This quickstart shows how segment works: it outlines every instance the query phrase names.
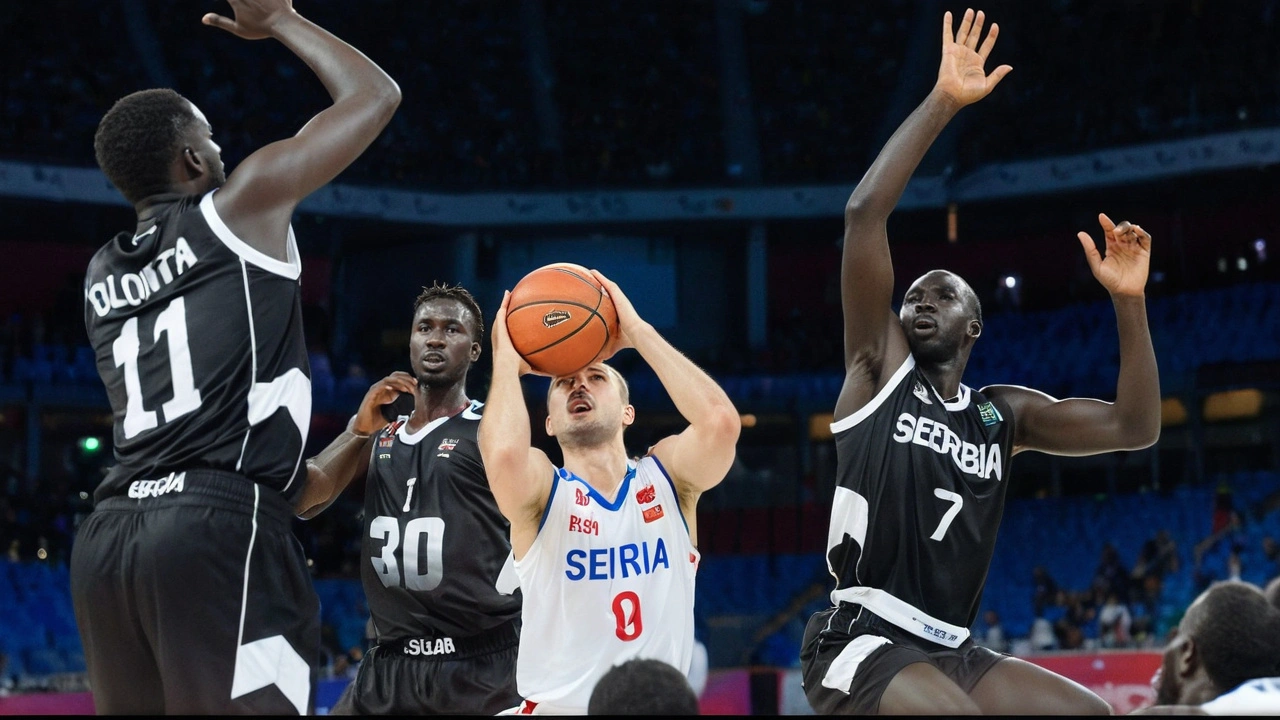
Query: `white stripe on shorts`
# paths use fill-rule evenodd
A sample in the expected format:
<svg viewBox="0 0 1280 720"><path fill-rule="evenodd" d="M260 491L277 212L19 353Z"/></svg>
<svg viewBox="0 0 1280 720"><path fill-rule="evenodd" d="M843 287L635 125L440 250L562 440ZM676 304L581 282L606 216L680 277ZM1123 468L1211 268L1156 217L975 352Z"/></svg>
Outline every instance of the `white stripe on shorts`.
<svg viewBox="0 0 1280 720"><path fill-rule="evenodd" d="M849 642L829 666L822 680L822 686L848 694L855 674L862 661L866 659L872 652L882 645L893 642L885 637L873 635L861 635Z"/></svg>

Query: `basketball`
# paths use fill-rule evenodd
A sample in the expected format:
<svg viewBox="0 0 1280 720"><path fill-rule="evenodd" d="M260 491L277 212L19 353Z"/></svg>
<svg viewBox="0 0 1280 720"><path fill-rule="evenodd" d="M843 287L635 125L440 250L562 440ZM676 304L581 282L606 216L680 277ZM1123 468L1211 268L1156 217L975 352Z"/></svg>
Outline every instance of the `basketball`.
<svg viewBox="0 0 1280 720"><path fill-rule="evenodd" d="M585 267L570 263L556 263L541 267L524 276L511 291L506 318L508 332L515 350L538 372L554 376L571 374L600 359L607 358L618 335L617 313L612 301L603 287Z"/></svg>

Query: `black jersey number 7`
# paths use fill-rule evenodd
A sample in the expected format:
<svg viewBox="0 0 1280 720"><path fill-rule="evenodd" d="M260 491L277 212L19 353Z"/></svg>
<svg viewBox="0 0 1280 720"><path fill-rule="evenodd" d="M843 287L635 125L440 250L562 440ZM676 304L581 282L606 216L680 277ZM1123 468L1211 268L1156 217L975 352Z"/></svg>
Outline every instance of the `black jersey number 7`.
<svg viewBox="0 0 1280 720"><path fill-rule="evenodd" d="M160 406L164 421L168 422L198 409L202 403L201 393L195 386L189 342L184 297L177 297L162 311L156 315L151 343L158 344L163 334L167 341L173 397ZM131 317L123 324L119 335L112 344L112 352L116 367L123 368L127 401L123 430L126 439L132 438L145 431L157 427L160 421L155 410L146 410L138 365L141 348L137 317Z"/></svg>

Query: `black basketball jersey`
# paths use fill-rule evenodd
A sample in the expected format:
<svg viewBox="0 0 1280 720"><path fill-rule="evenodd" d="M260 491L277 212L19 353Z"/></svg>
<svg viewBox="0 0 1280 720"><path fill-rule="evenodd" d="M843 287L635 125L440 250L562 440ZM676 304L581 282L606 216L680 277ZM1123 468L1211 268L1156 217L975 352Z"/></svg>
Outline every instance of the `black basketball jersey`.
<svg viewBox="0 0 1280 720"><path fill-rule="evenodd" d="M210 193L202 197L173 195L155 217L140 224L135 234L121 233L101 248L90 261L85 280L85 323L114 415L115 466L95 492L96 498L173 490L173 473L195 468L210 468L238 473L289 496L300 488L305 466L301 459L311 418L310 368L303 333L299 277L302 268L293 232L289 229L288 262L268 257L235 236L218 215Z"/></svg>
<svg viewBox="0 0 1280 720"><path fill-rule="evenodd" d="M995 404L965 385L954 402L944 402L910 356L869 404L850 416L832 424L837 452L837 480L828 541L827 563L838 584L832 599L857 602L918 635L953 647L963 641L978 610L1004 507L1014 433L1012 413L1004 402Z"/></svg>
<svg viewBox="0 0 1280 720"><path fill-rule="evenodd" d="M405 428L406 417L401 417L375 436L365 490L365 533L362 542L362 582L379 643L431 634L465 638L519 617L522 602L510 556L509 524L499 510L487 480L477 442L481 403L473 401L470 407L455 416L435 420L411 435Z"/></svg>

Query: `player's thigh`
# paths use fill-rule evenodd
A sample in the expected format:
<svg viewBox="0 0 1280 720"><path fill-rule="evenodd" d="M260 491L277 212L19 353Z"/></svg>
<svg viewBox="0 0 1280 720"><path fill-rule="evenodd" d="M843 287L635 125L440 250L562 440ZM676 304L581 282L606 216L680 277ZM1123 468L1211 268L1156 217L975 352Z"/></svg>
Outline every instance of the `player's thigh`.
<svg viewBox="0 0 1280 720"><path fill-rule="evenodd" d="M154 544L144 571L154 600L150 607L157 633L155 644L165 689L166 712L182 714L307 714L313 709L320 654L319 604L300 547L288 527L241 512L210 508L177 507L150 514Z"/></svg>
<svg viewBox="0 0 1280 720"><path fill-rule="evenodd" d="M69 570L73 606L84 652L96 713L103 714L148 715L164 713L163 690L155 656L140 623L134 599L134 587L124 572L125 554L135 544L129 535L132 513L93 513L82 524L72 551Z"/></svg>
<svg viewBox="0 0 1280 720"><path fill-rule="evenodd" d="M1026 661L1010 657L1002 660L985 673L969 694L985 714L1046 715L1107 715L1112 713L1112 708L1107 702L1080 684Z"/></svg>
<svg viewBox="0 0 1280 720"><path fill-rule="evenodd" d="M902 668L891 680L881 696L878 715L972 715L981 714L981 709L960 687L938 668L928 663L918 662Z"/></svg>

